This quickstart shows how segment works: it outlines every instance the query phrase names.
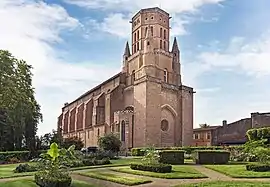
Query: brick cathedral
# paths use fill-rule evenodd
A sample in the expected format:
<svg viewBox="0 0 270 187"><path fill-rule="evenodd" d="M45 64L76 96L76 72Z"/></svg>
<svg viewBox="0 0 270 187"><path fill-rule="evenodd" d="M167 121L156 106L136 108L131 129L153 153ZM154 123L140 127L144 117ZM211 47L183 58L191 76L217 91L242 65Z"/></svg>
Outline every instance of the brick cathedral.
<svg viewBox="0 0 270 187"><path fill-rule="evenodd" d="M169 48L170 44L170 15L159 8L155 7L140 10L132 19L131 23L132 25L132 43L130 47L127 41L124 52L122 67L122 71L79 97L70 103L66 103L62 109L62 113L58 119L58 129L62 131L63 137L79 136L84 142L86 147L97 145L97 141L99 137L112 132L118 135L123 145L123 149L148 146L152 145L160 147L173 146L186 146L192 144L193 124L193 88L183 85L181 80L180 61L180 54L176 38L174 38L171 51Z"/></svg>

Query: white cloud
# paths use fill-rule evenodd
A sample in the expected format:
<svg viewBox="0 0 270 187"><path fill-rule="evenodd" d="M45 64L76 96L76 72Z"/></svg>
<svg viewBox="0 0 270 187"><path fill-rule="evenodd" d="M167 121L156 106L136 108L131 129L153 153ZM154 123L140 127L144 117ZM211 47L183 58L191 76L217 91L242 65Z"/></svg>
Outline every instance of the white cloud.
<svg viewBox="0 0 270 187"><path fill-rule="evenodd" d="M257 76L270 75L270 65L269 61L270 57L270 34L266 34L258 38L252 42L245 42L244 43L245 39L241 37L236 37L232 38L228 46L221 52L205 52L199 55L198 59L203 63L209 66L214 67L222 67L220 68L229 67L234 67L236 71L241 71L253 76Z"/></svg>
<svg viewBox="0 0 270 187"><path fill-rule="evenodd" d="M192 14L197 13L199 8L204 5L209 4L218 4L225 0L161 0L132 0L134 1L126 0L63 0L67 3L77 5L84 8L95 9L103 9L111 13L105 17L103 21L99 23L95 22L95 27L102 31L124 38L128 38L131 26L129 22L133 15L139 10L143 8L155 7L160 7L165 10L169 12L172 16L172 28L171 35L174 36L179 35L183 35L188 33L185 28L185 25L190 24L190 20L186 19L181 13L190 13ZM128 15L126 14L128 11Z"/></svg>
<svg viewBox="0 0 270 187"><path fill-rule="evenodd" d="M67 64L60 59L52 44L64 42L60 35L62 31L68 31L73 29L80 25L79 21L69 16L65 9L57 5L49 5L40 1L24 0L15 1L5 0L0 0L0 49L8 50L17 57L25 60L34 67L33 71L34 75L33 83L36 90L36 95L37 99L41 105L44 118L44 123L39 125L39 133L47 132L56 127L57 117L61 112L61 108L64 102L72 100L77 97L85 91L119 70L112 67L105 67L101 65L97 66L90 63L79 63Z"/></svg>
<svg viewBox="0 0 270 187"><path fill-rule="evenodd" d="M160 7L165 10L171 13L193 12L197 11L197 8L201 7L202 5L209 4L216 4L221 2L225 0L147 0L149 1L141 0L132 0L134 1L126 0L64 0L65 2L76 5L86 8L93 9L100 9L116 11L116 12L123 11L136 11L142 8L153 7L155 6Z"/></svg>

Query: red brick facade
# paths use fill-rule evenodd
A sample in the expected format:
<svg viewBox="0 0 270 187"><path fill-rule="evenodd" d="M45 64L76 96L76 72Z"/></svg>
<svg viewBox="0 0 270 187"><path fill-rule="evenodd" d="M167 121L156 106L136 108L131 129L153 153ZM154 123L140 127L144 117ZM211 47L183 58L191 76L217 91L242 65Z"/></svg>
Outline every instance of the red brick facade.
<svg viewBox="0 0 270 187"><path fill-rule="evenodd" d="M63 118L59 118L59 124L63 130L64 137L75 136L81 137L84 141L86 146L95 146L99 137L111 132L118 134L123 143L123 150L132 147L140 147L153 145L158 146L173 146L192 145L193 121L193 88L182 85L180 70L180 54L176 39L174 39L172 50L169 50L170 42L170 17L168 13L158 8L141 9L132 19L132 38L131 53L127 42L123 58L123 64L121 72L84 94L74 101L64 106L63 111Z"/></svg>

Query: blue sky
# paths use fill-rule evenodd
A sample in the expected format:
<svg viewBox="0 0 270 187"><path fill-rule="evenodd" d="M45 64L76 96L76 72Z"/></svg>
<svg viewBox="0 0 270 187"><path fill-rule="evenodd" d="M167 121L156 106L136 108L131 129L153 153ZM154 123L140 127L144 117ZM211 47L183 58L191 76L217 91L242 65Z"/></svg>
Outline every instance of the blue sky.
<svg viewBox="0 0 270 187"><path fill-rule="evenodd" d="M143 8L159 6L171 14L171 35L177 37L181 53L182 74L184 84L195 88L195 128L200 123L207 123L211 125L219 125L224 118L230 122L250 116L251 112L265 112L270 111L270 100L266 98L270 93L269 85L270 81L270 27L269 23L270 11L270 1L266 0L152 0L145 1L141 0L47 0L19 0L15 1L0 0L0 48L10 50L16 57L24 59L34 67L34 78L33 82L36 89L36 97L41 105L44 116L44 122L39 125L39 134L49 132L56 127L57 116L61 113L61 108L65 102L69 102L102 81L120 71L122 58L125 42L130 40L130 25L129 21L134 13Z"/></svg>

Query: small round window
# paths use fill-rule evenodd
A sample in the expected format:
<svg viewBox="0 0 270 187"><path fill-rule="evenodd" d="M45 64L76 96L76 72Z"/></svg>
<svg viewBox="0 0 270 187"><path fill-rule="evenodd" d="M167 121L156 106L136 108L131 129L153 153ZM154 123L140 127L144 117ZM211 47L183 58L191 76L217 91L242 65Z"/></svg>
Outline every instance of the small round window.
<svg viewBox="0 0 270 187"><path fill-rule="evenodd" d="M164 120L161 121L161 130L164 131L168 131L169 125L168 121L164 119Z"/></svg>

